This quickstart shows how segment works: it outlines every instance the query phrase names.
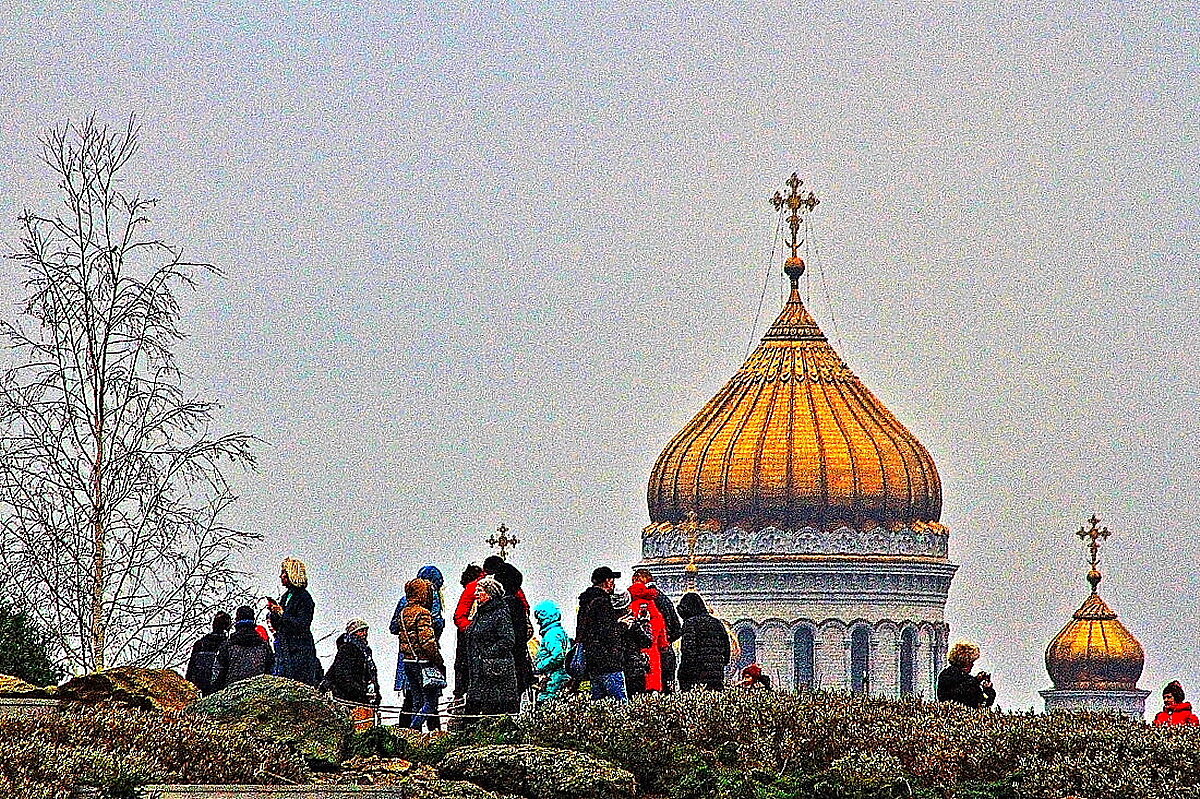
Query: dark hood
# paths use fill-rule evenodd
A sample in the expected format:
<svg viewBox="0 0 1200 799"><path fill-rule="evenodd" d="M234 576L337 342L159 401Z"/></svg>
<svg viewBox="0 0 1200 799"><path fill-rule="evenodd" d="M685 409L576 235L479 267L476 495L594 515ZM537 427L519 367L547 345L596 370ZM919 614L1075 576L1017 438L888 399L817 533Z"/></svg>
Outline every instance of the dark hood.
<svg viewBox="0 0 1200 799"><path fill-rule="evenodd" d="M515 596L521 589L523 582L523 575L516 567L506 562L502 562L496 566L495 570L491 573L500 584L504 587L507 594Z"/></svg>
<svg viewBox="0 0 1200 799"><path fill-rule="evenodd" d="M679 603L678 607L678 611L681 618L685 619L700 615L707 613L707 609L700 595L692 592L684 594Z"/></svg>

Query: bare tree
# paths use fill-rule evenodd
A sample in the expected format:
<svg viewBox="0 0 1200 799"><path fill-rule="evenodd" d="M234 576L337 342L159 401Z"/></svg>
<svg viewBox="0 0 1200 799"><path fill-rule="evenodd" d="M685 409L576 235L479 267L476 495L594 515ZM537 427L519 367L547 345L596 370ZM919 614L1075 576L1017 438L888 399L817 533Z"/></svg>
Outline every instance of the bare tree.
<svg viewBox="0 0 1200 799"><path fill-rule="evenodd" d="M182 338L176 289L195 288L197 275L219 273L212 265L183 261L182 251L150 235L148 215L155 202L125 188L122 177L138 149L139 128L134 119L114 130L91 119L50 130L41 140L41 158L57 177L63 201L56 214L23 213L19 251L10 256L20 267L27 293L21 307L23 324L0 323L12 359L0 378L0 586L53 637L57 657L72 670L88 671L114 665L175 665L182 661L191 636L210 621L214 607L227 607L241 592L244 575L233 566L234 556L259 536L226 527L221 516L235 498L224 475L228 468L254 468L254 437L241 432L212 436L208 429L217 404L188 397L172 349Z"/></svg>

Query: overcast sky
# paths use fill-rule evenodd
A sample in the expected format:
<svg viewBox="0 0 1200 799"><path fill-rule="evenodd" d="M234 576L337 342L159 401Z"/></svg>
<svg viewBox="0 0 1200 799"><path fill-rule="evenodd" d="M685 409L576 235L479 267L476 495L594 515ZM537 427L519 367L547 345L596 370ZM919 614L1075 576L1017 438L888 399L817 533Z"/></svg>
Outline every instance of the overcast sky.
<svg viewBox="0 0 1200 799"><path fill-rule="evenodd" d="M946 609L953 636L978 639L1006 708L1041 707L1045 646L1087 594L1085 551L1072 533L1094 512L1115 532L1103 554L1103 593L1148 651L1142 687L1157 691L1171 677L1198 691L1198 383L1198 40L1200 19L1192 4L796 4L715 7L404 5L379 2L367 9L317 10L260 3L166 10L142 3L64 12L7 5L0 13L3 168L0 172L0 243L15 248L18 211L55 201L48 171L36 159L36 137L45 127L94 112L114 123L135 112L144 124L144 148L130 181L159 200L157 231L228 272L184 300L188 340L179 354L198 394L222 401L221 424L263 437L260 472L241 479L232 521L266 536L247 564L274 595L279 558L294 554L311 563L318 637L360 614L372 622L382 673L394 669L395 643L383 629L405 580L431 561L454 583L464 562L488 554L482 539L502 521L523 539L516 556L531 598L555 597L570 608L593 566L636 562L649 472L662 447L733 373L779 307L779 263L768 263L775 216L765 199L796 169L818 195L808 304L849 366L926 445L940 469L952 559L961 565ZM7 264L1 313L14 315L13 264ZM767 270L767 303L754 321Z"/></svg>

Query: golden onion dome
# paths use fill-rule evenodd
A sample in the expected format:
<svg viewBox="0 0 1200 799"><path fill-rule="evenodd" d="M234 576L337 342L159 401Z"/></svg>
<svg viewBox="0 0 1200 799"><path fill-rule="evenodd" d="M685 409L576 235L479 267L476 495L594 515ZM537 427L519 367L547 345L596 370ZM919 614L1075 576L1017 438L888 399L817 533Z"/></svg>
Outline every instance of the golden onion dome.
<svg viewBox="0 0 1200 799"><path fill-rule="evenodd" d="M851 526L895 528L917 522L938 522L941 509L941 484L936 468L927 450L857 378L837 354L802 303L797 280L805 265L792 251L786 271L791 279L791 293L778 317L737 373L668 444L657 460L647 488L651 524L677 524L689 518L747 529Z"/></svg>
<svg viewBox="0 0 1200 799"><path fill-rule="evenodd" d="M1099 527L1099 518L1094 515L1088 520L1090 527L1081 527L1076 534L1085 541L1090 552L1090 567L1087 578L1092 590L1090 595L1074 614L1072 619L1049 644L1045 657L1046 668L1056 689L1065 690L1135 690L1144 666L1144 651L1140 643L1119 620L1117 615L1098 594L1098 587L1103 577L1098 567L1100 543L1112 535L1106 527Z"/></svg>
<svg viewBox="0 0 1200 799"><path fill-rule="evenodd" d="M1097 689L1108 690L1134 690L1143 670L1144 662L1144 650L1138 641L1119 620L1117 614L1094 592L1074 614L1073 618L1051 642L1047 648L1045 658L1047 670L1056 689L1071 690Z"/></svg>

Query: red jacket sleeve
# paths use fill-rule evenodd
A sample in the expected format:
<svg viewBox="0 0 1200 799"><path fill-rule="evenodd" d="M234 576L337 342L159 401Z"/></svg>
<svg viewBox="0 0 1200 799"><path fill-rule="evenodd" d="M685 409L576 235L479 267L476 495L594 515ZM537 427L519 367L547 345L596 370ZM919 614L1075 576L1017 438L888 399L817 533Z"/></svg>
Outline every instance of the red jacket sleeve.
<svg viewBox="0 0 1200 799"><path fill-rule="evenodd" d="M459 631L465 631L470 624L471 618L470 619L471 610L474 604L478 580L471 582L464 588L456 606L453 618L454 624Z"/></svg>

